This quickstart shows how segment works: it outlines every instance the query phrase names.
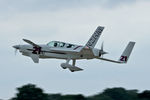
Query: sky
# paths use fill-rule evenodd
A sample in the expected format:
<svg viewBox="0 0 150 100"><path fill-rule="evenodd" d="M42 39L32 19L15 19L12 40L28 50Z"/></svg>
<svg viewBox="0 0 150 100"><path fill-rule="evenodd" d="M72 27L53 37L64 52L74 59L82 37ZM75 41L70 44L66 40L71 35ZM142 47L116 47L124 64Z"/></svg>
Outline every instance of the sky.
<svg viewBox="0 0 150 100"><path fill-rule="evenodd" d="M119 87L123 87L127 89L137 89L140 91L146 90L150 90L150 78L149 80L150 72L149 62L150 40L150 12L149 14L150 6L150 0L0 0L0 56L0 99L8 99L15 96L16 88L29 83L35 84L43 89L47 93L77 94L82 94L86 96L92 95L101 92L106 88ZM117 60L123 51L125 47L129 41L135 41L136 43L135 47L127 64L121 65L94 59L92 60L81 60L77 61L76 65L84 69L84 71L72 73L68 70L63 70L60 66L61 63L65 62L64 60L50 59L42 60L41 58L39 64L34 64L31 58L23 56L18 52L16 56L15 55L13 45L22 44L27 44L21 40L24 38L29 39L33 41L38 44L45 44L51 41L55 40L67 42L76 44L85 45L88 40L95 30L97 26L104 26L105 28L95 48L100 48L103 41L104 41L104 50L110 53L104 57L113 59Z"/></svg>

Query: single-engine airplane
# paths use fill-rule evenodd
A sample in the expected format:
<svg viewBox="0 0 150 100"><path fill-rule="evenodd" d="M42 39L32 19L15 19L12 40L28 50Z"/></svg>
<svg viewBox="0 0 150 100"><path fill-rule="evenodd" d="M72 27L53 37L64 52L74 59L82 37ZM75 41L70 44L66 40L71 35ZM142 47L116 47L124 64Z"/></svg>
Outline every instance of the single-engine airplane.
<svg viewBox="0 0 150 100"><path fill-rule="evenodd" d="M81 46L83 45L77 45L63 42L57 41L52 41L46 44L40 45L33 42L29 40L25 39L22 40L29 44L30 45L16 45L12 46L17 50L15 51L19 50L22 54L22 55L31 57L34 62L35 63L39 63L39 58L48 58L65 59L66 61L66 62L61 64L61 67L64 69L68 68L71 72L84 70L80 68L76 66L75 67L76 60L85 59L97 59L111 62L115 63L119 63L122 64L127 63L128 60L133 48L135 44L135 42L130 41L122 54L119 59L120 60L113 60L105 58L103 58L103 55L108 53L103 50L103 44L102 42L101 49L94 48L98 40L101 35L103 30L104 30L104 27L100 26L98 26L96 30L86 44L87 45ZM69 64L70 60L72 60L72 64Z"/></svg>

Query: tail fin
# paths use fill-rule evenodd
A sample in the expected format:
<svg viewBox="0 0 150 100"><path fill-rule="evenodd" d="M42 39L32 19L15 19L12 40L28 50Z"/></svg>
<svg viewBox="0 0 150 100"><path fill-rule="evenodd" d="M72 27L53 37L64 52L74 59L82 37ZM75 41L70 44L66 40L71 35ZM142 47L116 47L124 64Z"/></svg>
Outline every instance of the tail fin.
<svg viewBox="0 0 150 100"><path fill-rule="evenodd" d="M121 63L127 63L127 62L132 51L135 44L135 42L129 42L129 43L121 56L119 60Z"/></svg>
<svg viewBox="0 0 150 100"><path fill-rule="evenodd" d="M86 46L90 48L94 48L102 32L104 28L105 27L98 26L96 30L87 43Z"/></svg>

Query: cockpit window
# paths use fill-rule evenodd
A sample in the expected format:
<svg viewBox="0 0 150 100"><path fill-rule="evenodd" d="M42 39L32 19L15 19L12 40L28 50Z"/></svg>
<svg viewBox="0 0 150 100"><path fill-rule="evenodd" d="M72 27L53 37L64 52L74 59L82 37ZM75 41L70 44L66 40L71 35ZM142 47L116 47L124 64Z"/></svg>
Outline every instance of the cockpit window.
<svg viewBox="0 0 150 100"><path fill-rule="evenodd" d="M58 43L56 41L54 44L54 47L57 47L58 45Z"/></svg>
<svg viewBox="0 0 150 100"><path fill-rule="evenodd" d="M66 48L67 46L67 48L71 48L75 46L71 44L67 44Z"/></svg>
<svg viewBox="0 0 150 100"><path fill-rule="evenodd" d="M63 42L56 41L52 41L47 44L49 47L61 47L72 48L76 45L71 44L67 44Z"/></svg>
<svg viewBox="0 0 150 100"><path fill-rule="evenodd" d="M66 46L65 45L65 43L61 42L60 42L59 46L62 47Z"/></svg>
<svg viewBox="0 0 150 100"><path fill-rule="evenodd" d="M65 43L56 41L52 41L47 44L47 45L51 47L64 47L65 45Z"/></svg>
<svg viewBox="0 0 150 100"><path fill-rule="evenodd" d="M50 41L47 45L51 47L54 47L55 42L53 40L51 43Z"/></svg>

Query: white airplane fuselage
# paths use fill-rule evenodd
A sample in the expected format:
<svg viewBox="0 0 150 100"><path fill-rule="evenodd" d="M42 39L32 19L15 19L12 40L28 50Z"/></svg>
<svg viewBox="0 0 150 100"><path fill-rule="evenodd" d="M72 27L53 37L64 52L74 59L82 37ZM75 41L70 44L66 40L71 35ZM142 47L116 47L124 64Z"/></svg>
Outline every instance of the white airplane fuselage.
<svg viewBox="0 0 150 100"><path fill-rule="evenodd" d="M39 54L39 58L45 59L48 58L64 59L69 59L67 58L74 59L92 59L97 57L93 55L94 54L89 53L88 48L85 48L84 52L75 53L60 51L55 50L57 51L52 50L54 49L58 49L60 50L65 48L57 47L50 47L46 45L40 45L41 48L42 46L41 52ZM31 57L30 56L32 53L33 55L34 47L32 45L20 45L19 50L22 54L22 55L27 56ZM80 47L76 45L75 48L78 47ZM37 53L39 52L37 51L36 51ZM84 46L79 46L82 47Z"/></svg>

